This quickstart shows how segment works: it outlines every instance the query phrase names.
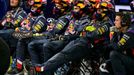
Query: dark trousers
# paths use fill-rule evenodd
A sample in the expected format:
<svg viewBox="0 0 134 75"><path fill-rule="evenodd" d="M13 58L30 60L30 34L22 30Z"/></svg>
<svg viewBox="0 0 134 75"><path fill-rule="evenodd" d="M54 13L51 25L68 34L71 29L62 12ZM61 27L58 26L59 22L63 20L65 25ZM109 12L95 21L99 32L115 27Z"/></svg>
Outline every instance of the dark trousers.
<svg viewBox="0 0 134 75"><path fill-rule="evenodd" d="M16 53L16 58L20 60L20 61L24 61L25 60L25 56L29 56L28 48L28 44L32 41L36 40L45 39L45 38L40 37L42 38L38 37L40 38L36 37L38 38L34 37L36 38L31 38L19 39L17 44Z"/></svg>
<svg viewBox="0 0 134 75"><path fill-rule="evenodd" d="M52 41L48 39L49 40L44 39L46 40L37 40L33 41L28 44L28 50L30 54L33 65L36 64L41 64L48 60L50 57L57 53L65 47L65 45L69 42L61 40L53 41ZM39 75L53 75L53 73L51 72L41 72L43 73L39 73ZM52 51L49 51L50 50Z"/></svg>
<svg viewBox="0 0 134 75"><path fill-rule="evenodd" d="M112 51L110 54L110 58L113 70L114 74L114 75L131 75L132 74L133 75L134 73L134 59L130 57L116 51ZM128 74L128 73L129 73L130 74Z"/></svg>
<svg viewBox="0 0 134 75"><path fill-rule="evenodd" d="M16 58L23 62L25 60L25 56L29 56L26 54L28 54L27 47L28 44L31 39L19 39L17 44L16 53Z"/></svg>
<svg viewBox="0 0 134 75"><path fill-rule="evenodd" d="M70 41L57 40L58 41L53 41L46 43L43 44L44 58L44 62L45 62L54 55L62 50L69 42Z"/></svg>
<svg viewBox="0 0 134 75"><path fill-rule="evenodd" d="M43 60L44 56L43 47L43 44L49 42L49 39L42 39L40 40L35 40L31 41L28 45L28 51L30 55L32 63L35 64L40 64L44 62L44 58Z"/></svg>
<svg viewBox="0 0 134 75"><path fill-rule="evenodd" d="M70 43L65 46L65 45L62 41L51 42L51 46L50 44L46 44L43 46L44 50L44 53L46 62L44 63L45 71L46 72L52 72L54 71L59 67L65 63L68 63L70 61L80 60L81 58L85 57L89 54L90 50L88 48L88 44L87 40L79 39L79 38L76 40L74 40L70 42ZM60 44L58 43L60 42Z"/></svg>

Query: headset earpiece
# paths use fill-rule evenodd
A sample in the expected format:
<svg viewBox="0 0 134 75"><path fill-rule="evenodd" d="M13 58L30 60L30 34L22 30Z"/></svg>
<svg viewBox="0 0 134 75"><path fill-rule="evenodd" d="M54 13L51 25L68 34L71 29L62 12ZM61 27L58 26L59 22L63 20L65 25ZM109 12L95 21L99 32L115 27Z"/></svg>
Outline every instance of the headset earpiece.
<svg viewBox="0 0 134 75"><path fill-rule="evenodd" d="M130 15L124 13L122 17L121 25L124 26L131 25L128 23L132 23L127 21L131 21L131 19Z"/></svg>
<svg viewBox="0 0 134 75"><path fill-rule="evenodd" d="M122 26L126 26L126 21L125 17L122 17L121 24Z"/></svg>

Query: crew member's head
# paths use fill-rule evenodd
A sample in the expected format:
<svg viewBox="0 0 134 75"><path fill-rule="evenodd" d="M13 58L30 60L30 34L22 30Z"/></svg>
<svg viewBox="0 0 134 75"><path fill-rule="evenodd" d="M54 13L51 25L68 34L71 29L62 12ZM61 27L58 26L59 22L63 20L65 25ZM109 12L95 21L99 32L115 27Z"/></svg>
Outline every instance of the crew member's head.
<svg viewBox="0 0 134 75"><path fill-rule="evenodd" d="M102 20L107 16L108 16L108 15L112 10L113 12L114 7L110 2L106 2L102 1L103 2L100 2L97 8L97 11L96 11L94 16L96 17L94 18L101 21Z"/></svg>
<svg viewBox="0 0 134 75"><path fill-rule="evenodd" d="M114 23L116 28L120 30L122 30L123 27L127 27L130 26L131 22L131 18L129 14L125 14L121 12L117 12L119 13L116 13L115 22Z"/></svg>
<svg viewBox="0 0 134 75"><path fill-rule="evenodd" d="M10 0L10 7L13 8L18 7L20 5L21 1L22 0Z"/></svg>
<svg viewBox="0 0 134 75"><path fill-rule="evenodd" d="M72 12L72 16L77 19L80 19L85 12L85 6L86 6L83 1L76 1L74 4L73 8L71 12Z"/></svg>

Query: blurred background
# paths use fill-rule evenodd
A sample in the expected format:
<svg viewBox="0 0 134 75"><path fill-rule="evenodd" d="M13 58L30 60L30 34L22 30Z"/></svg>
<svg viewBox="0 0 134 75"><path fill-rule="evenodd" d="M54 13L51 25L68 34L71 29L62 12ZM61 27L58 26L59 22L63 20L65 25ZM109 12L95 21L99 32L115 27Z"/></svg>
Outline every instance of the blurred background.
<svg viewBox="0 0 134 75"><path fill-rule="evenodd" d="M115 3L115 10L116 12L121 11L127 11L131 10L130 7L130 2L133 0L102 0L105 1L109 1L113 3L114 5ZM0 11L1 15L0 13L0 20L3 16L3 14L4 16L6 12L9 8L9 0L0 0ZM46 8L52 9L53 5L51 2L53 1L51 0L47 0L47 4ZM29 11L25 4L27 4L25 2L28 0L22 0L23 3L24 1L24 4L21 6L25 9L23 10L26 10L28 13ZM48 17L50 17L51 14L47 14L52 12L50 11L45 10L47 13L44 14Z"/></svg>

